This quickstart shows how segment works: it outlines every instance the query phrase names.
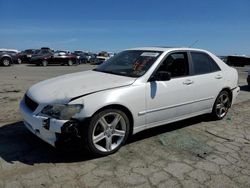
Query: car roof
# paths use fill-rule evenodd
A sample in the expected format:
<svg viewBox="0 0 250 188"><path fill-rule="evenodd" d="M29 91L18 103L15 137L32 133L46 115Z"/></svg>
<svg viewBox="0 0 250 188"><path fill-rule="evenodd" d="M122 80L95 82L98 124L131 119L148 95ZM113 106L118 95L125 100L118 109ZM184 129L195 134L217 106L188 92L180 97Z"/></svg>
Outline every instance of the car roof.
<svg viewBox="0 0 250 188"><path fill-rule="evenodd" d="M141 50L156 51L160 51L164 52L171 51L179 50L192 51L192 50L195 51L206 52L205 50L193 48L183 47L140 47L136 48L131 48L126 50Z"/></svg>

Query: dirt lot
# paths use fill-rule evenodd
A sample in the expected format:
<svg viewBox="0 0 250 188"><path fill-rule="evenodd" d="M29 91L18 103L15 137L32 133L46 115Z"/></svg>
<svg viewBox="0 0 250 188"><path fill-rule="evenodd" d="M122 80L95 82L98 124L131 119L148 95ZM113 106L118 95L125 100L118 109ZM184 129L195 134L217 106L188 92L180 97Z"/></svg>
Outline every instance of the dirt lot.
<svg viewBox="0 0 250 188"><path fill-rule="evenodd" d="M17 65L10 67L0 67L0 187L109 187L184 187L250 187L250 95L246 80L247 72L250 67L238 68L240 79L241 92L236 103L223 121L211 121L208 116L202 116L152 129L137 134L117 153L107 157L95 158L85 152L64 153L56 150L34 136L25 129L21 121L21 117L18 111L18 104L27 89L33 84L41 80L63 74L91 69L94 66L86 65L74 66L70 67L62 66L37 67L26 65Z"/></svg>

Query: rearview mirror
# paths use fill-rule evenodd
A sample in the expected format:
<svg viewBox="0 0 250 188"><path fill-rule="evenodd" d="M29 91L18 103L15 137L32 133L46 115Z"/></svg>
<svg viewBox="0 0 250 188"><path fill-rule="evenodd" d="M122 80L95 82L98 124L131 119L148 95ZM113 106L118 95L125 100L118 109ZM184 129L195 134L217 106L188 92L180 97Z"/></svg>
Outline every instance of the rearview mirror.
<svg viewBox="0 0 250 188"><path fill-rule="evenodd" d="M150 79L150 81L167 81L171 79L171 73L166 71L157 71Z"/></svg>

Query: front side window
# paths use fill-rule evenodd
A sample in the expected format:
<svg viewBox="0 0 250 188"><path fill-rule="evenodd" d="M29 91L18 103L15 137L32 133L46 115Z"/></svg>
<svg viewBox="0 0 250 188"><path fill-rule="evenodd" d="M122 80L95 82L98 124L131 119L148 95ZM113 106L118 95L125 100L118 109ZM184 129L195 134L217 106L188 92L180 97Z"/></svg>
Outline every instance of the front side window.
<svg viewBox="0 0 250 188"><path fill-rule="evenodd" d="M108 73L125 76L132 77L139 77L145 74L162 53L161 51L155 51L135 50L128 50L120 53L106 61L102 64L93 70L96 71Z"/></svg>
<svg viewBox="0 0 250 188"><path fill-rule="evenodd" d="M200 74L204 74L212 72L218 71L221 69L218 66L207 54L198 52L191 52L192 59L193 63L194 73L196 75Z"/></svg>
<svg viewBox="0 0 250 188"><path fill-rule="evenodd" d="M185 52L180 52L176 53L173 53L167 56L167 57L162 63L158 69L157 71L166 71L170 73L171 77L172 78L176 77L180 77L184 76L189 75L189 67L187 53Z"/></svg>

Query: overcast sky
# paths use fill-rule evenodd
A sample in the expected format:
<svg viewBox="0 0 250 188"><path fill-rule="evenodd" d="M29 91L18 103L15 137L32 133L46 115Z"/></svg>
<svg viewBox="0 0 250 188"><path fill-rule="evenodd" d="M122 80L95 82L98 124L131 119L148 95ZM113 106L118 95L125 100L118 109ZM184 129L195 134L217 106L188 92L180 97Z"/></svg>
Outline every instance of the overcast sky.
<svg viewBox="0 0 250 188"><path fill-rule="evenodd" d="M237 1L233 0L180 0L176 1L156 0L75 0L68 1L64 0L59 1L53 0L0 0L0 48L13 48L21 50L31 48L39 48L43 46L48 46L55 49L76 50L86 50L97 51L102 50L115 51L119 51L126 48L144 46L176 46L187 47L194 43L194 47L206 49L211 51L219 55L238 54L246 54L250 55L250 0L241 0Z"/></svg>

